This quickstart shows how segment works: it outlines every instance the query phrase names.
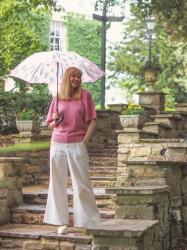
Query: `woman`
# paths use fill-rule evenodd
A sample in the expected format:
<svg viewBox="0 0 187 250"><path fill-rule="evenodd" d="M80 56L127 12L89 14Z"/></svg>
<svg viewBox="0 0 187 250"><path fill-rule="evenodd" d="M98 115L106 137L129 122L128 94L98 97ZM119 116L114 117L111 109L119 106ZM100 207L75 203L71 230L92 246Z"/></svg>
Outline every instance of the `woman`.
<svg viewBox="0 0 187 250"><path fill-rule="evenodd" d="M89 172L89 160L86 146L92 135L96 125L96 112L92 97L88 91L82 88L81 83L82 72L77 67L70 67L65 71L60 88L58 106L59 112L56 112L56 98L53 99L46 120L49 128L53 129L51 141L50 156L50 176L48 196L44 219L44 222L50 224L59 225L58 230L59 234L67 233L69 221L68 206L67 184L68 180L68 167L70 172L72 180L73 194L74 218L74 226L81 227L85 227L100 221L99 213L97 208L93 191L91 187L91 182ZM58 123L58 118L59 120L62 113L63 115L63 121Z"/></svg>

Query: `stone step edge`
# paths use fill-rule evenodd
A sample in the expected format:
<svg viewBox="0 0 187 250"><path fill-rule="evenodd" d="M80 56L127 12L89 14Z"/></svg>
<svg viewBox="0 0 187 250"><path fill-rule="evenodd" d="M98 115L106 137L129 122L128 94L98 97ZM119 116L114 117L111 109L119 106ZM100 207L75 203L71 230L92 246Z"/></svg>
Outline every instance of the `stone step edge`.
<svg viewBox="0 0 187 250"><path fill-rule="evenodd" d="M181 166L182 165L186 165L186 161L181 162L177 161L173 161L172 159L172 161L167 159L164 159L164 157L161 156L161 158L163 158L163 160L157 159L159 160L154 159L146 160L131 160L127 161L125 160L121 162L124 163L127 165L133 165L137 166L142 165L157 165L165 167L173 165L175 166L177 165Z"/></svg>
<svg viewBox="0 0 187 250"><path fill-rule="evenodd" d="M126 220L116 219L112 219L110 220L104 221L97 225L90 227L88 227L87 232L92 235L95 236L108 236L115 237L113 236L119 237L119 236L127 238L136 238L140 237L147 231L154 226L158 224L159 220Z"/></svg>
<svg viewBox="0 0 187 250"><path fill-rule="evenodd" d="M90 176L91 180L96 180L111 181L116 181L117 176L112 177L114 176L105 176L107 177L103 176L91 176L91 178ZM40 178L35 178L36 181L41 180L49 180L49 176L47 175L45 176L40 176ZM117 175L116 172L115 174ZM70 176L69 177L70 179Z"/></svg>
<svg viewBox="0 0 187 250"><path fill-rule="evenodd" d="M41 196L42 197L46 196L47 199L47 194L49 193L45 192L36 192L32 191L34 192L24 192L23 195L24 198L32 197L32 198L37 196ZM114 198L110 195L105 193L106 194L96 194L94 195L97 200L105 199L106 200ZM72 192L69 192L68 195L69 196L71 197L73 194Z"/></svg>
<svg viewBox="0 0 187 250"><path fill-rule="evenodd" d="M130 194L145 194L143 195L151 194L167 192L168 191L168 187L167 185L164 185L160 186L135 186L129 187L117 188L119 187L112 188L108 188L106 189L106 193L111 194L118 194L120 195L125 194L129 195Z"/></svg>
<svg viewBox="0 0 187 250"><path fill-rule="evenodd" d="M143 141L148 142L154 142L159 143L163 142L166 143L182 143L186 140L179 138L174 138L168 139L170 138L165 138L151 139L142 138L138 140L141 142L145 142ZM187 142L186 145L187 147Z"/></svg>
<svg viewBox="0 0 187 250"><path fill-rule="evenodd" d="M154 125L167 128L169 129L173 128L172 127L166 124L159 122L146 122L143 127L143 128L147 126L153 126Z"/></svg>
<svg viewBox="0 0 187 250"><path fill-rule="evenodd" d="M17 213L28 212L34 214L43 214L45 211L45 207L47 206L43 205L33 205L35 204L30 205L26 204L22 204L22 205L17 206L13 208L11 208L11 213ZM99 209L100 215L103 216L115 215L115 210L109 210ZM69 213L72 214L73 214L73 209L71 206L69 209Z"/></svg>
<svg viewBox="0 0 187 250"><path fill-rule="evenodd" d="M181 118L180 115L171 113L170 114L168 113L163 113L159 114L151 115L150 118L172 118L180 120L183 120L182 116Z"/></svg>
<svg viewBox="0 0 187 250"><path fill-rule="evenodd" d="M40 225L12 224L7 224L9 225L0 226L0 237L14 238L33 239L52 239L56 240L65 241L82 244L91 244L92 238L91 240L91 236L87 235L86 232L84 234L79 232L75 233L70 233L62 235L57 234L57 226ZM32 229L34 232L33 234L31 231ZM23 230L21 232L20 228L21 229Z"/></svg>
<svg viewBox="0 0 187 250"><path fill-rule="evenodd" d="M117 130L114 132L119 133L136 133L145 134L149 135L158 136L158 133L145 131L138 129L124 129L122 130Z"/></svg>

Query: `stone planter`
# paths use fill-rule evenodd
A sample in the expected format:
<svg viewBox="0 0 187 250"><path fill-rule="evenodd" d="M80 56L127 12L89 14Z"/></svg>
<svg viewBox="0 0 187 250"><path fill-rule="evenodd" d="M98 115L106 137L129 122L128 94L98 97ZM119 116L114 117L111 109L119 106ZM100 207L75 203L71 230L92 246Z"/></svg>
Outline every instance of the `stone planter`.
<svg viewBox="0 0 187 250"><path fill-rule="evenodd" d="M30 131L32 133L39 133L40 131L40 126L39 122L31 120L16 120L16 124L19 131L19 132L23 132Z"/></svg>
<svg viewBox="0 0 187 250"><path fill-rule="evenodd" d="M111 109L109 110L116 111L117 111L121 113L127 105L128 104L124 104L120 103L122 104L110 104L106 105Z"/></svg>
<svg viewBox="0 0 187 250"><path fill-rule="evenodd" d="M147 119L147 117L143 115L137 114L133 115L122 115L118 116L120 117L121 126L122 124L123 128L137 128L139 129L143 127Z"/></svg>

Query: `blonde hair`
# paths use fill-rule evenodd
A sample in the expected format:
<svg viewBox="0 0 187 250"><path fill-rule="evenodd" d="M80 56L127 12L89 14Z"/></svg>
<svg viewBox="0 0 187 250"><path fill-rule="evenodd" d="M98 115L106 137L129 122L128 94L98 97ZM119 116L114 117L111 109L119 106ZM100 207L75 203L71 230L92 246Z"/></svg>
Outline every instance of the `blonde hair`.
<svg viewBox="0 0 187 250"><path fill-rule="evenodd" d="M74 93L72 93L72 91L70 83L70 78L72 75L73 74L79 74L81 78L82 77L82 73L78 68L74 67L70 67L66 69L62 78L61 85L60 84L59 94L58 94L60 99L64 100L73 99L80 99L81 97L81 85L75 89Z"/></svg>

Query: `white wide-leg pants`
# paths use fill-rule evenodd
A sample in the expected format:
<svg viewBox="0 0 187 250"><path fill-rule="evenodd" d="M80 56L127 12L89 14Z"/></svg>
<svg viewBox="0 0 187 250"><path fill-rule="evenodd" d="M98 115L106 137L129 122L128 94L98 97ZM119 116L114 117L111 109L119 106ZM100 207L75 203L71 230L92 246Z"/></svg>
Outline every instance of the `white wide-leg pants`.
<svg viewBox="0 0 187 250"><path fill-rule="evenodd" d="M100 216L97 208L95 199L93 191L91 185L89 170L89 160L87 150L84 142L69 143L65 143L51 142L50 155L50 175L48 195L47 203L44 218L44 222L49 224L60 225L69 224L68 201L67 189L68 177L68 167L69 169L72 181L73 193L74 226L81 227L86 227L91 225L100 221Z"/></svg>

